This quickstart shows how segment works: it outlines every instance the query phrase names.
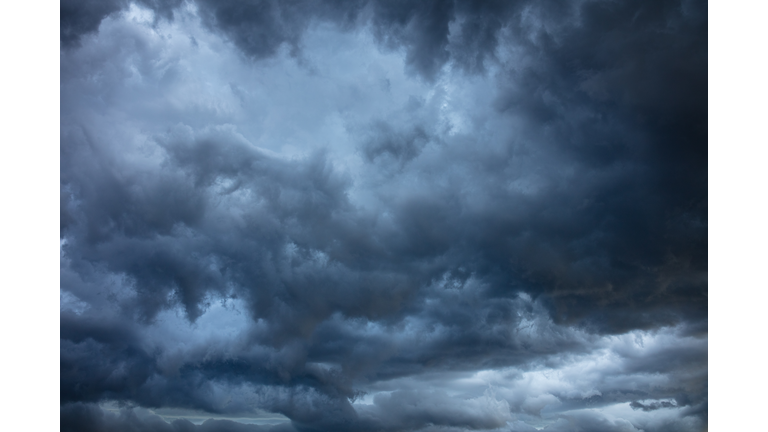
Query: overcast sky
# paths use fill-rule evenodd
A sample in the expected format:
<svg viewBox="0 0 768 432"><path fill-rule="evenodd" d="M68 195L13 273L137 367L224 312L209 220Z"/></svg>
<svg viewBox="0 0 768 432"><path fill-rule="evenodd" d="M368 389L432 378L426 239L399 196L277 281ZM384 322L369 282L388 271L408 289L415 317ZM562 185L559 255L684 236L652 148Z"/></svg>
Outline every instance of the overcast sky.
<svg viewBox="0 0 768 432"><path fill-rule="evenodd" d="M707 244L707 3L699 1L372 1L62 0L60 26L60 418L62 431L388 431L706 431L708 374Z"/></svg>

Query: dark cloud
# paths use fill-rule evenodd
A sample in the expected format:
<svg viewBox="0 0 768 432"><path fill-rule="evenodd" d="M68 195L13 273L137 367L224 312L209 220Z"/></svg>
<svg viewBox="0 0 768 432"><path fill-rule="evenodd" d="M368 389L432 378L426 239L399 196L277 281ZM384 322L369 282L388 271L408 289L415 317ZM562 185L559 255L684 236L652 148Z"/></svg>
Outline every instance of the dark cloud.
<svg viewBox="0 0 768 432"><path fill-rule="evenodd" d="M397 131L393 129L391 125L383 122L378 122L370 127L370 132L373 137L362 146L363 152L368 161L372 162L379 158L388 157L402 164L416 157L426 143L429 137L425 131L418 127L405 131Z"/></svg>
<svg viewBox="0 0 768 432"><path fill-rule="evenodd" d="M97 32L102 20L111 15L128 7L132 1L124 0L60 0L60 41L63 48L70 48L78 45L82 36ZM152 9L158 18L173 19L173 10L182 5L183 0L136 0L137 4Z"/></svg>
<svg viewBox="0 0 768 432"><path fill-rule="evenodd" d="M472 1L393 2L389 1L199 1L61 2L61 244L60 389L62 430L275 430L530 430L533 424L548 430L701 430L707 427L707 3L658 1L556 3ZM143 409L179 408L223 415L254 415L259 409L287 416L292 423L271 428L223 420L167 422ZM106 400L139 406L114 413L96 406ZM129 18L130 6L155 15Z"/></svg>
<svg viewBox="0 0 768 432"><path fill-rule="evenodd" d="M634 409L640 409L644 411L651 411L663 408L672 408L678 406L673 402L665 401L657 402L653 402L646 404L641 403L634 400L630 405Z"/></svg>
<svg viewBox="0 0 768 432"><path fill-rule="evenodd" d="M219 420L209 419L198 425L184 419L174 420L170 423L146 410L127 407L121 409L117 412L107 411L94 404L73 403L61 405L60 426L62 432L166 432L289 432L296 431L289 424L267 425L244 424L228 420Z"/></svg>
<svg viewBox="0 0 768 432"><path fill-rule="evenodd" d="M60 40L62 45L66 47L74 45L78 43L80 38L83 34L91 33L97 31L100 23L106 16L119 10L123 7L124 2L119 0L107 1L62 0L60 3Z"/></svg>
<svg viewBox="0 0 768 432"><path fill-rule="evenodd" d="M227 1L223 2L213 1L208 2L204 1L199 3L203 17L210 26L220 29L242 50L249 56L258 59L274 55L282 44L288 44L295 53L298 49L299 39L307 23L309 16L305 14L305 9L301 3L291 2L258 1L248 2Z"/></svg>

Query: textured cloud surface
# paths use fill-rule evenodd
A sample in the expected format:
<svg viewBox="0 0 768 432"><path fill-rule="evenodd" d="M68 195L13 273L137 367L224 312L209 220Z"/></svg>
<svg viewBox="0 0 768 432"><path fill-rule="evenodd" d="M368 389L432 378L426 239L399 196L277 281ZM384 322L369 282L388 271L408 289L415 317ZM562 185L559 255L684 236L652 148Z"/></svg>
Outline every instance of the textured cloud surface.
<svg viewBox="0 0 768 432"><path fill-rule="evenodd" d="M694 1L635 1L521 2L499 1L107 1L61 0L60 242L61 246L60 380L61 430L72 431L702 431L707 429L707 3Z"/></svg>

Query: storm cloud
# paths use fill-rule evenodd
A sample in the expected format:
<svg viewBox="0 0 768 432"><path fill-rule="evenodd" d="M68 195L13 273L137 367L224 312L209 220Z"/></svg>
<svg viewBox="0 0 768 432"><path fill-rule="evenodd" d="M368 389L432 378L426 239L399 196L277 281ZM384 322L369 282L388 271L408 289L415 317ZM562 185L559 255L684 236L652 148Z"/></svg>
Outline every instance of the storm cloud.
<svg viewBox="0 0 768 432"><path fill-rule="evenodd" d="M60 418L62 430L147 431L609 431L702 431L707 426L707 3L694 1L638 1L520 2L498 1L69 1L61 1L60 64Z"/></svg>

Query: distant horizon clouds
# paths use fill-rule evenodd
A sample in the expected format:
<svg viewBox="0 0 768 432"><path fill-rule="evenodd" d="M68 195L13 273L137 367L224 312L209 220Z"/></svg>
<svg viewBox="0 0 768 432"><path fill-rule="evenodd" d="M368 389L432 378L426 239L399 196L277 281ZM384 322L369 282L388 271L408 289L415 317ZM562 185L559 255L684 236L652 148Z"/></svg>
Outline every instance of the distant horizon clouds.
<svg viewBox="0 0 768 432"><path fill-rule="evenodd" d="M234 432L383 431L453 432L468 431L706 431L708 426L708 341L707 2L582 0L577 2L323 0L317 1L61 0L60 25L60 425L62 431Z"/></svg>

